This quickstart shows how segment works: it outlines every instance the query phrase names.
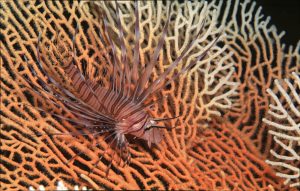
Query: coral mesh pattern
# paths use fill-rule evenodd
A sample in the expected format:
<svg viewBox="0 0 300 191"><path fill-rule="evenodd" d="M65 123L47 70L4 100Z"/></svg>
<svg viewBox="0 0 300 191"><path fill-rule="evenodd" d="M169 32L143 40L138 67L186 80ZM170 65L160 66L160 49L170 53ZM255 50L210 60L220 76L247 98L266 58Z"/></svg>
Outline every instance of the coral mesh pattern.
<svg viewBox="0 0 300 191"><path fill-rule="evenodd" d="M232 58L236 64L236 77L235 81L240 82L239 90L239 104L241 108L226 113L225 118L232 123L229 125L239 128L254 144L258 148L265 158L269 156L269 152L273 145L272 136L269 136L267 132L269 128L262 122L262 118L266 115L270 101L270 97L266 91L269 88L273 88L273 81L276 79L283 79L293 72L300 73L300 40L295 47L289 46L281 43L281 39L285 32L278 32L275 26L270 23L270 18L263 15L262 7L258 7L253 1L246 0L244 1L226 1L226 3L212 4L223 12L219 12L219 17L227 35L225 42L233 53Z"/></svg>
<svg viewBox="0 0 300 191"><path fill-rule="evenodd" d="M173 131L165 137L165 141L158 146L150 150L142 143L131 145L132 163L124 169L115 164L107 179L104 172L108 164L102 161L88 177L89 170L97 160L107 145L103 140L98 148L91 147L90 137L74 137L62 136L52 137L48 136L38 137L33 134L38 133L69 132L75 127L64 121L60 121L48 114L44 114L33 108L19 103L23 102L50 109L57 113L63 112L46 101L24 86L29 85L19 76L27 74L31 81L37 81L31 76L23 55L24 55L43 78L35 62L36 58L35 50L38 33L43 30L44 46L52 40L55 33L55 27L59 29L66 44L70 45L76 23L85 27L80 28L76 44L78 52L78 60L82 63L105 63L101 56L99 49L101 45L95 31L100 31L99 23L88 13L86 7L80 8L78 3L70 4L66 1L50 1L41 3L12 1L0 1L0 7L1 29L4 39L1 49L1 145L0 172L1 190L24 190L31 186L37 188L39 184L43 184L46 189L54 189L57 182L62 179L69 189L78 184L94 188L133 189L149 189L153 188L162 189L206 189L214 190L218 189L229 190L284 190L282 182L261 157L260 153L255 147L252 140L246 136L244 132L234 128L237 124L232 125L225 123L221 123L217 120L212 120L207 129L194 135L193 141L189 147L184 147L178 139L184 139L184 135L177 134ZM68 80L64 79L62 68L48 61L44 61L45 67L49 74L68 86ZM74 161L68 162L69 159L80 151L84 151L84 155L78 156ZM188 103L183 106L188 112ZM169 94L175 96L174 89ZM64 113L63 114L72 118L71 114ZM212 7L217 7L213 4L208 5ZM186 90L188 95L193 93ZM252 110L246 110L249 114ZM192 125L198 127L198 123ZM195 129L202 131L200 127Z"/></svg>
<svg viewBox="0 0 300 191"><path fill-rule="evenodd" d="M300 187L300 76L294 72L290 75L290 79L279 80L275 80L275 87L273 90L269 89L267 90L268 94L272 97L272 101L269 107L270 107L267 118L264 118L263 121L269 126L274 128L274 130L270 130L269 134L273 136L273 138L277 145L277 146L269 152L277 159L273 161L269 160L265 161L274 167L278 171L277 175L281 177L286 179L285 184L288 184L292 187Z"/></svg>
<svg viewBox="0 0 300 191"><path fill-rule="evenodd" d="M221 116L221 111L235 107L234 102L234 98L237 94L236 90L238 83L232 81L232 77L234 72L233 62L230 61L231 53L227 50L227 46L219 43L217 46L213 46L206 57L199 61L186 77L181 77L178 82L172 83L170 89L161 92L162 96L169 97L167 101L162 102L163 107L159 104L154 106L155 113L162 117L168 117L181 115L185 117L179 118L179 124L183 124L181 128L177 128L176 133L182 136L174 136L182 149L190 148L190 143L196 136L200 126L203 128L207 126L207 122L211 120L213 116ZM222 29L216 26L216 14L213 9L208 9L207 4L194 2L184 4L172 3L170 12L171 18L167 32L164 47L160 54L157 65L153 73L154 80L179 56L188 45L188 42L194 40L202 24L205 23L203 32L198 39L196 39L195 44L179 66L179 70L188 65L198 56L202 54L210 45L219 33L222 33ZM155 4L151 1L139 3L141 32L140 44L141 48L141 65L145 65L150 62L149 55L152 55L161 35L163 26L167 18L169 4L165 5L160 1ZM130 50L134 49L134 43L129 43L134 41L134 27L135 21L133 13L134 10L132 1L118 2L121 10L120 18L124 31L125 44L127 45L127 54L134 55ZM90 11L101 10L107 15L112 35L118 36L118 29L116 19L116 13L115 2L104 3L103 1L95 1L96 7ZM118 50L119 58L122 51ZM221 38L225 37L224 33ZM183 105L188 107L181 107Z"/></svg>

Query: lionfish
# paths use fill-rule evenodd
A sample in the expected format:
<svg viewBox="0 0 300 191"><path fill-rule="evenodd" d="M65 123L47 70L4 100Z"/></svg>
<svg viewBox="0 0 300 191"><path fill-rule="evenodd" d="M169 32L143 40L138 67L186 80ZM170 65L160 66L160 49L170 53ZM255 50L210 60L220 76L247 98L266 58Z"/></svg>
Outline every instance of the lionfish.
<svg viewBox="0 0 300 191"><path fill-rule="evenodd" d="M161 35L149 62L139 72L140 56L140 31L139 10L138 1L135 1L134 6L135 24L134 28L135 32L134 52L133 59L130 65L124 41L124 34L119 14L120 10L116 1L116 13L118 33L118 37L121 51L120 60L117 55L117 48L110 33L108 31L108 21L106 15L101 13L104 31L103 38L107 39L110 50L106 49L111 53L112 73L109 80L108 87L85 77L78 68L78 62L75 58L75 38L78 31L78 26L73 37L73 50L72 59L68 59L67 56L60 58L62 63L63 69L66 75L71 81L73 86L76 91L76 95L70 91L66 89L46 72L42 64L39 47L41 39L41 32L39 35L36 51L37 57L37 64L47 81L42 80L37 74L33 67L29 64L27 58L25 57L28 66L33 76L35 76L40 87L36 85L23 76L26 81L30 84L33 91L42 96L41 91L50 97L49 101L59 107L61 107L57 101L64 105L64 109L72 113L77 119L63 117L65 116L52 113L56 117L73 122L80 127L88 130L93 136L102 135L106 135L105 140L109 140L109 146L113 147L117 152L126 165L130 163L130 158L129 145L127 136L132 136L147 141L149 147L153 144L157 144L161 142L164 132L160 129L170 129L169 127L158 125L158 122L173 119L177 117L165 118L156 118L151 116L149 112L149 108L154 103L145 103L148 99L158 94L164 88L181 75L190 70L199 61L203 58L214 44L219 40L220 33L212 42L208 48L188 65L182 68L179 72L168 78L170 73L183 59L187 54L202 32L205 24L205 20L201 22L200 29L193 40L185 47L180 56L175 59L161 75L150 83L150 79L151 73L157 61L159 54L163 47L167 33L168 26L171 18L171 2L168 10L168 14L166 22L163 27ZM106 173L111 167L113 157L112 157ZM84 134L83 130L78 133ZM45 111L42 108L37 110ZM75 135L75 133L70 133L70 135ZM82 153L78 153L73 158Z"/></svg>

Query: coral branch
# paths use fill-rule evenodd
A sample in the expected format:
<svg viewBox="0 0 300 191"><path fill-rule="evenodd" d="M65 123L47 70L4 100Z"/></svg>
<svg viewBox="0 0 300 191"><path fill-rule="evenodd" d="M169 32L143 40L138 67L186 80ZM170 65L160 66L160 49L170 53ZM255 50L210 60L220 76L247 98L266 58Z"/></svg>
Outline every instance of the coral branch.
<svg viewBox="0 0 300 191"><path fill-rule="evenodd" d="M263 119L263 122L267 124L269 127L273 127L274 130L269 130L269 134L273 135L273 139L281 148L276 150L271 149L270 152L275 158L277 160L266 160L267 163L275 167L279 171L276 175L287 180L283 183L288 184L292 187L296 187L300 186L300 117L300 80L299 75L293 72L290 79L285 79L281 84L279 80L275 80L275 90L267 89L267 91L271 97L275 105L270 104L270 110L268 111L269 117Z"/></svg>
<svg viewBox="0 0 300 191"><path fill-rule="evenodd" d="M172 83L170 89L163 91L161 96L168 97L163 104L163 113L160 108L154 105L153 110L161 117L171 117L169 114L185 116L185 119L180 119L178 125L182 128L177 128L176 132L185 136L183 143L181 138L178 140L181 145L189 145L189 140L196 136L199 126L195 126L190 124L201 123L202 129L215 116L221 116L226 110L235 108L235 97L237 94L238 83L233 80L233 74L235 73L234 64L231 60L232 55L227 46L222 43L215 44L209 39L215 39L221 32L220 42L227 37L225 33L223 35L223 27L219 27L217 23L217 13L219 12L206 2L189 1L183 4L176 2L168 2L165 5L161 0L156 3L152 1L140 1L139 6L140 24L141 36L140 40L141 58L140 66L146 66L150 61L149 57L155 49L159 40L163 24L166 22L169 3L172 3L171 8L171 19L166 37L166 41L158 59L158 63L153 76L153 80L157 79L166 69L183 51L187 46L189 42L194 40L195 42L188 54L171 74L176 73L194 61L197 57L210 48L206 57L196 63L189 73L185 76ZM124 37L127 50L134 50L134 43L130 43L135 40L134 31L135 21L134 16L133 1L123 1L119 2L121 11L121 22L124 29ZM92 2L97 5L94 9L100 9L107 15L111 31L117 36L118 32L117 21L115 17L116 6L114 1L107 2L101 1ZM204 30L198 39L195 37L201 26L205 22ZM168 107L167 101L173 103L170 105L184 105L184 107L178 108L174 111L174 108ZM121 56L121 49L118 48L119 59ZM132 51L129 55L133 55ZM118 43L117 39L114 40Z"/></svg>

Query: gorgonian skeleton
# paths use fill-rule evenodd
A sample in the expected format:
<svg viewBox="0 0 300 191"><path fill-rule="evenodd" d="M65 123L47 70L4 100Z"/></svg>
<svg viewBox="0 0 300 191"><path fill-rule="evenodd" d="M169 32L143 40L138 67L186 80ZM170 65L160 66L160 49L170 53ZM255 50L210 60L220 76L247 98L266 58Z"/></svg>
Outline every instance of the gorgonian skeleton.
<svg viewBox="0 0 300 191"><path fill-rule="evenodd" d="M129 60L124 40L124 34L119 13L120 12L118 3L116 1L116 10L117 26L119 34L117 38L121 51L120 59L117 53L117 47L112 36L109 32L109 28L108 21L105 14L101 14L104 32L102 39L106 39L107 46L111 55L112 71L109 81L109 86L98 83L91 79L85 77L78 68L78 63L75 52L75 40L78 27L73 38L73 53L66 56L62 56L58 54L59 59L66 75L71 81L76 93L72 93L51 77L43 67L39 49L41 38L41 34L39 35L37 49L37 64L47 81L46 82L39 77L33 67L26 61L32 75L36 77L39 87L24 77L34 92L41 96L47 95L47 101L56 106L61 108L57 101L64 105L64 109L73 114L76 119L66 117L62 115L52 113L52 115L61 119L69 121L86 130L95 137L99 135L106 134L105 139L115 150L112 155L118 154L126 166L130 161L130 153L128 149L128 140L127 135L146 140L149 146L160 143L164 132L160 129L170 129L166 126L159 125L158 123L176 118L177 117L165 118L156 118L150 115L149 110L154 103L146 101L158 94L158 93L182 74L191 69L199 61L205 56L210 49L218 40L221 33L213 40L203 53L192 61L192 62L170 77L169 75L173 69L177 67L190 50L203 31L205 25L205 21L202 22L199 30L192 41L191 40L182 52L157 79L150 81L151 75L164 44L167 35L167 31L171 16L169 6L167 20L162 29L162 33L152 54L150 60L141 71L139 68L140 60L140 33L139 8L137 0L134 5L135 9L134 14L136 18L135 25L135 36L133 60ZM62 46L57 46L56 51L67 50ZM69 160L71 160L83 153L79 152ZM86 132L80 130L76 133L84 135ZM112 156L106 174L111 166L113 158ZM103 153L94 166L96 166L104 155ZM43 109L37 107L37 110L44 111ZM71 132L70 135L77 135ZM57 56L54 51L53 55Z"/></svg>

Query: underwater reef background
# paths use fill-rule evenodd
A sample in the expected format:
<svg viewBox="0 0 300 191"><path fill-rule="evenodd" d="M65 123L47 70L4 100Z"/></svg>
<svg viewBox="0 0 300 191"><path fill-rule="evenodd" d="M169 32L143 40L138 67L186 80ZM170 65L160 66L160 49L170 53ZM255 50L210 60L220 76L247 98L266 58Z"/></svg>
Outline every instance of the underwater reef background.
<svg viewBox="0 0 300 191"><path fill-rule="evenodd" d="M71 91L71 86L58 62L57 58L50 54L53 49L52 42L55 38L55 30L59 29L61 42L71 46L77 23L80 27L75 43L80 70L94 71L94 67L101 69L107 67L105 54L101 51L103 47L98 35L102 29L96 9L102 10L109 17L109 24L114 34L115 19L114 2L105 3L98 1L93 2L45 1L0 1L0 20L2 41L1 46L1 119L0 190L24 190L32 186L37 189L39 185L44 185L46 189L55 189L58 181L64 181L65 187L72 188L75 184L95 189L156 189L239 190L296 190L300 175L299 144L299 130L287 132L291 140L282 140L283 144L289 145L289 149L294 151L294 160L283 161L269 151L272 150L284 156L290 154L269 131L285 134L266 120L284 123L268 113L270 104L275 104L277 96L294 122L291 127L299 127L300 118L293 108L300 110L297 96L293 92L299 93L300 86L297 77L300 73L300 40L293 47L283 43L284 33L277 30L272 21L254 1L239 1L200 1L174 2L170 11L177 12L178 20L174 19L168 32L169 39L161 53L159 65L153 73L153 78L157 77L182 49L171 46L173 41L181 47L185 46L183 42L193 39L194 33L184 33L197 25L193 21L200 22L206 9L207 21L204 34L213 39L223 27L225 35L205 60L198 63L197 68L179 79L161 93L169 97L158 106L154 106L154 116L169 117L183 113L177 122L172 120L170 126L177 126L171 132L167 132L163 142L149 149L144 141L137 141L130 146L132 160L129 166L123 167L113 162L111 172L105 177L109 156L90 172L94 164L107 147L107 143L100 137L98 147L92 147L93 136L36 136L37 133L69 132L75 129L68 121L59 120L52 115L42 112L36 108L46 108L50 111L69 117L73 116L48 102L28 88L29 84L21 77L24 75L37 84L28 67L28 62L37 70L40 77L45 79L36 64L37 58L36 49L39 32L42 32L41 52L43 53L43 65L49 74ZM143 35L144 65L147 61L147 56L154 48L162 27L159 23L165 23L167 6L162 3L155 4L150 2L139 2ZM128 50L133 46L129 42L134 34L129 26L135 21L127 18L134 18L133 2L119 2L122 14L122 24L126 30L125 36ZM199 39L200 45L194 48L191 56L204 48L210 41ZM286 95L275 81L286 82L282 79L290 79L291 85L283 85ZM265 160L288 164L292 168L287 168L283 165L273 165ZM76 157L72 162L68 160L81 151L85 153ZM278 176L278 172L291 176ZM189 63L189 59L185 59L183 64ZM275 92L275 96L270 95L271 90ZM103 83L108 83L103 75ZM27 64L24 54L29 59Z"/></svg>

